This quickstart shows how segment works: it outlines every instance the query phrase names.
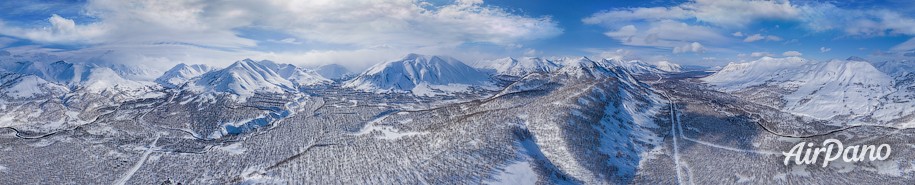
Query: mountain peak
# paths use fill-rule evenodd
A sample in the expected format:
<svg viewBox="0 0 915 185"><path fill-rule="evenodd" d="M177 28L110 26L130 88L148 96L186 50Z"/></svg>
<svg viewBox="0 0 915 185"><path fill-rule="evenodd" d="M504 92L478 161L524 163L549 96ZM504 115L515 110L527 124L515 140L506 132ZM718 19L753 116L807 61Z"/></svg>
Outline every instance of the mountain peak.
<svg viewBox="0 0 915 185"><path fill-rule="evenodd" d="M201 64L188 65L183 63L180 63L175 66L167 71L162 75L154 81L165 87L173 88L181 85L193 78L201 75L208 72L216 70L216 68Z"/></svg>
<svg viewBox="0 0 915 185"><path fill-rule="evenodd" d="M507 57L477 64L480 68L495 71L496 74L514 76L523 76L530 73L541 72L549 73L559 68L560 66L552 61L534 57L526 57L518 59Z"/></svg>
<svg viewBox="0 0 915 185"><path fill-rule="evenodd" d="M295 91L297 87L325 83L331 81L313 72L298 68L290 64L280 64L267 60L263 60L259 62L249 59L245 59L236 62L224 69L207 72L194 80L189 90L200 92L220 92L229 93L245 97L250 96L258 92L267 93L283 93Z"/></svg>
<svg viewBox="0 0 915 185"><path fill-rule="evenodd" d="M488 79L488 75L477 70L453 58L445 56L434 56L430 57L411 53L401 59L386 62L378 64L370 68L352 80L349 81L343 86L373 92L403 92L414 91L414 88L421 86L458 84L473 85L477 85Z"/></svg>

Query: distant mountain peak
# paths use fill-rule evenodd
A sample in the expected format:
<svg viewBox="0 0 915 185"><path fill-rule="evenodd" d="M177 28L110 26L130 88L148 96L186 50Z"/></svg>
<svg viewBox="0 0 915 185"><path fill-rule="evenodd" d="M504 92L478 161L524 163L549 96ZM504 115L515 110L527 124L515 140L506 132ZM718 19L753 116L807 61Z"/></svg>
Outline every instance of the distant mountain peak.
<svg viewBox="0 0 915 185"><path fill-rule="evenodd" d="M188 65L184 63L180 63L166 72L154 81L164 86L171 88L177 87L183 84L193 78L201 75L208 72L212 71L217 70L216 68L201 64Z"/></svg>
<svg viewBox="0 0 915 185"><path fill-rule="evenodd" d="M399 59L378 64L370 68L352 80L348 81L344 86L361 90L376 92L411 92L417 87L421 86L426 87L428 86L456 84L471 85L478 85L488 80L488 75L477 70L453 58L445 56L430 56L411 53Z"/></svg>
<svg viewBox="0 0 915 185"><path fill-rule="evenodd" d="M282 64L267 60L257 61L250 59L244 59L235 62L231 65L223 69L207 72L192 80L190 89L199 92L216 92L229 93L245 97L250 96L258 92L265 93L280 93L295 92L298 87L326 83L331 81L311 71L294 66L290 64Z"/></svg>

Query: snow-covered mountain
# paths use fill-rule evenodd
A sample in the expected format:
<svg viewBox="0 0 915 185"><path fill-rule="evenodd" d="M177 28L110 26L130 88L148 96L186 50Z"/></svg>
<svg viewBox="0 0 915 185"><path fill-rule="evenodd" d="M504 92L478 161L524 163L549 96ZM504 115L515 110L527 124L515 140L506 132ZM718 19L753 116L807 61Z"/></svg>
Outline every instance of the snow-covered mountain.
<svg viewBox="0 0 915 185"><path fill-rule="evenodd" d="M607 65L603 65L590 59L586 57L578 57L580 58L563 60L564 66L553 73L566 77L579 78L600 78L614 76L616 75L612 72L611 72Z"/></svg>
<svg viewBox="0 0 915 185"><path fill-rule="evenodd" d="M471 86L483 85L489 80L489 75L473 68L454 58L443 56L431 56L415 54L409 54L400 59L386 62L375 65L353 79L345 83L344 87L352 88L365 91L374 92L411 92L418 95L433 95L442 93L466 91Z"/></svg>
<svg viewBox="0 0 915 185"><path fill-rule="evenodd" d="M88 77L90 69L94 66L71 63L63 61L59 61L51 63L41 62L33 62L28 61L24 62L19 62L15 65L10 67L9 71L21 74L28 74L37 76L51 82L72 86L75 86Z"/></svg>
<svg viewBox="0 0 915 185"><path fill-rule="evenodd" d="M151 82L136 81L123 78L120 75L110 68L102 67L95 67L90 69L88 74L78 90L88 90L89 92L100 93L109 93L113 95L127 95L132 96L142 94L152 86L155 85Z"/></svg>
<svg viewBox="0 0 915 185"><path fill-rule="evenodd" d="M109 68L123 78L138 81L152 81L164 73L162 71L152 67L142 64L104 64L98 66Z"/></svg>
<svg viewBox="0 0 915 185"><path fill-rule="evenodd" d="M294 83L286 79L271 68L250 59L245 59L236 62L226 68L205 73L200 76L195 78L188 82L187 89L197 92L216 92L229 93L245 97L252 95L256 92L271 93L282 93L294 91L295 87Z"/></svg>
<svg viewBox="0 0 915 185"><path fill-rule="evenodd" d="M915 61L885 61L881 62L877 62L873 63L875 67L887 74L891 76L902 76L908 73L915 73ZM849 58L850 61L856 58Z"/></svg>
<svg viewBox="0 0 915 185"><path fill-rule="evenodd" d="M480 62L476 64L477 67L486 70L492 70L494 74L516 76L523 76L530 73L537 72L549 73L561 67L557 64L549 60L535 57L525 57L518 59L508 57L489 61Z"/></svg>
<svg viewBox="0 0 915 185"><path fill-rule="evenodd" d="M819 119L830 119L838 116L851 118L865 116L876 110L882 97L895 91L893 87L893 79L867 62L834 60L825 62L818 62L796 57L780 58L764 57L755 61L744 63L731 63L716 73L703 79L707 83L727 92L736 92L752 98L765 97L776 97L777 101L770 99L759 99L758 102L780 108L786 111Z"/></svg>
<svg viewBox="0 0 915 185"><path fill-rule="evenodd" d="M21 74L3 71L5 72L0 72L0 96L7 98L17 99L39 97L64 94L70 91L67 87L52 83L34 75Z"/></svg>
<svg viewBox="0 0 915 185"><path fill-rule="evenodd" d="M679 64L668 62L670 61L658 61L657 63L652 66L655 68L662 71L671 73L682 72L682 68Z"/></svg>
<svg viewBox="0 0 915 185"><path fill-rule="evenodd" d="M354 75L354 73L345 67L341 65L337 64L328 64L326 65L322 65L315 69L316 72L320 75L326 78L336 80L345 79Z"/></svg>
<svg viewBox="0 0 915 185"><path fill-rule="evenodd" d="M96 65L91 65L61 61L49 63L43 62L28 62L19 62L15 65L9 66L13 69L6 69L13 73L36 76L48 82L67 87L72 90L85 90L91 93L99 93L104 92L116 94L123 94L129 91L134 92L141 91L154 84L126 79L110 68Z"/></svg>
<svg viewBox="0 0 915 185"><path fill-rule="evenodd" d="M183 84L189 80L193 78L201 75L208 72L213 71L218 69L216 68L201 64L186 65L182 63L175 66L163 74L154 81L158 83L163 86L171 88L177 87Z"/></svg>
<svg viewBox="0 0 915 185"><path fill-rule="evenodd" d="M622 68L630 73L634 75L649 74L664 73L664 71L660 70L649 64L639 60L632 60L624 61L626 60L616 59L611 58L609 59L602 59L597 63L608 68L613 68L613 66Z"/></svg>
<svg viewBox="0 0 915 185"><path fill-rule="evenodd" d="M267 60L263 60L258 62L259 64L264 66L268 68L273 71L281 77L293 83L298 86L305 86L321 84L329 83L332 81L311 70L297 67L291 64L282 64L276 63L272 61Z"/></svg>

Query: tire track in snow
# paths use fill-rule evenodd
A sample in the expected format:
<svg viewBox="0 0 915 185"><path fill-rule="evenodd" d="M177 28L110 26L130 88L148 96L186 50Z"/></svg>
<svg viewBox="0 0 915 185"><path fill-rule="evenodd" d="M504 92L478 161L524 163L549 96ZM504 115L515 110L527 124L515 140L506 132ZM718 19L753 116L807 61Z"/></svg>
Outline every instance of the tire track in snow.
<svg viewBox="0 0 915 185"><path fill-rule="evenodd" d="M156 146L155 146L160 136L161 135L157 134L155 139L154 140L148 147L146 151L133 167L131 167L123 176L113 183L111 184L121 185L126 184L126 182L130 180L135 173L143 166L148 159L148 157L156 150L154 150Z"/></svg>

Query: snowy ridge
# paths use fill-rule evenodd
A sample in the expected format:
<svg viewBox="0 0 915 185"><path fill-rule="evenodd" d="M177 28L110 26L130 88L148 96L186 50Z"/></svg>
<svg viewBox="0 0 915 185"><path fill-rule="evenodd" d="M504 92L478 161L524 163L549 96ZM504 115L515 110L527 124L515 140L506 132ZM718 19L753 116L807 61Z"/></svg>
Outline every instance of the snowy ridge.
<svg viewBox="0 0 915 185"><path fill-rule="evenodd" d="M635 75L644 74L651 74L664 73L665 71L660 70L656 68L651 65L646 63L639 60L632 60L626 61L618 59L614 59L603 59L599 61L599 65L600 64L608 68L612 68L612 66L619 67L627 71L631 74Z"/></svg>
<svg viewBox="0 0 915 185"><path fill-rule="evenodd" d="M154 84L147 82L143 82L124 79L113 70L109 68L99 67L91 69L80 89L84 89L90 92L100 93L105 92L111 93L117 95L142 93L145 89Z"/></svg>
<svg viewBox="0 0 915 185"><path fill-rule="evenodd" d="M5 97L16 99L25 98L29 98L62 94L69 92L68 88L57 84L51 83L35 75L27 75L5 72L0 73L0 92Z"/></svg>
<svg viewBox="0 0 915 185"><path fill-rule="evenodd" d="M610 65L602 65L586 57L580 57L576 59L564 60L564 66L553 73L562 76L574 78L598 78L615 77L619 77L616 73L607 68Z"/></svg>
<svg viewBox="0 0 915 185"><path fill-rule="evenodd" d="M764 57L758 60L746 63L731 63L718 72L702 80L722 90L732 92L740 90L771 87L777 88L786 93L778 96L784 101L780 108L793 113L821 119L829 119L835 116L855 116L866 115L874 110L880 103L878 99L894 91L892 78L877 69L869 63L860 61L846 61L834 60L826 62L814 62L795 57L781 58Z"/></svg>
<svg viewBox="0 0 915 185"><path fill-rule="evenodd" d="M349 70L341 65L337 64L330 64L326 65L323 65L315 69L316 72L323 77L329 79L339 80L340 79L344 79L352 76L354 73Z"/></svg>
<svg viewBox="0 0 915 185"><path fill-rule="evenodd" d="M411 92L418 95L436 95L440 92L445 93L465 91L472 86L485 85L489 78L488 75L473 68L453 58L444 56L430 56L415 54L409 54L401 59L378 64L370 68L355 78L345 83L344 87L366 91L383 93L392 92Z"/></svg>
<svg viewBox="0 0 915 185"><path fill-rule="evenodd" d="M87 77L88 77L91 66L76 64L63 61L52 62L54 63L34 62L21 62L12 68L14 69L7 69L12 72L35 75L51 82L73 86L77 85Z"/></svg>
<svg viewBox="0 0 915 185"><path fill-rule="evenodd" d="M541 72L548 73L560 68L560 65L546 59L531 57L526 57L518 59L508 57L489 61L485 61L477 64L478 68L484 69L493 70L495 74L515 76L521 76L535 72Z"/></svg>
<svg viewBox="0 0 915 185"><path fill-rule="evenodd" d="M117 94L134 94L126 92L133 92L145 90L154 84L125 79L114 70L110 68L102 66L73 63L61 61L51 63L37 62L20 62L15 65L11 66L10 72L27 75L33 75L40 78L44 81L67 87L72 90L85 91L92 93L101 93L103 92ZM40 81L30 80L32 85L38 85L45 82Z"/></svg>
<svg viewBox="0 0 915 185"><path fill-rule="evenodd" d="M679 64L668 62L670 61L658 61L653 67L659 70L666 72L672 72L670 73L677 72L682 72L682 68Z"/></svg>
<svg viewBox="0 0 915 185"><path fill-rule="evenodd" d="M162 71L143 64L109 64L105 65L100 65L98 66L109 68L123 78L131 80L140 81L152 81L161 76L163 73Z"/></svg>
<svg viewBox="0 0 915 185"><path fill-rule="evenodd" d="M192 91L201 93L206 92L215 92L235 94L244 97L252 96L255 92L274 93L282 93L294 91L295 87L293 83L279 75L270 68L250 59L245 60L237 61L231 65L223 69L209 72L193 79L189 82L187 88Z"/></svg>
<svg viewBox="0 0 915 185"><path fill-rule="evenodd" d="M173 88L181 85L193 78L201 75L208 72L213 71L218 69L205 65L200 64L188 65L182 63L175 66L163 74L154 81L165 87Z"/></svg>
<svg viewBox="0 0 915 185"><path fill-rule="evenodd" d="M332 81L322 76L314 71L301 68L295 66L291 64L279 64L272 61L267 60L263 60L258 62L259 64L264 66L268 68L273 71L281 77L289 81L298 86L305 86L321 84L328 83Z"/></svg>

